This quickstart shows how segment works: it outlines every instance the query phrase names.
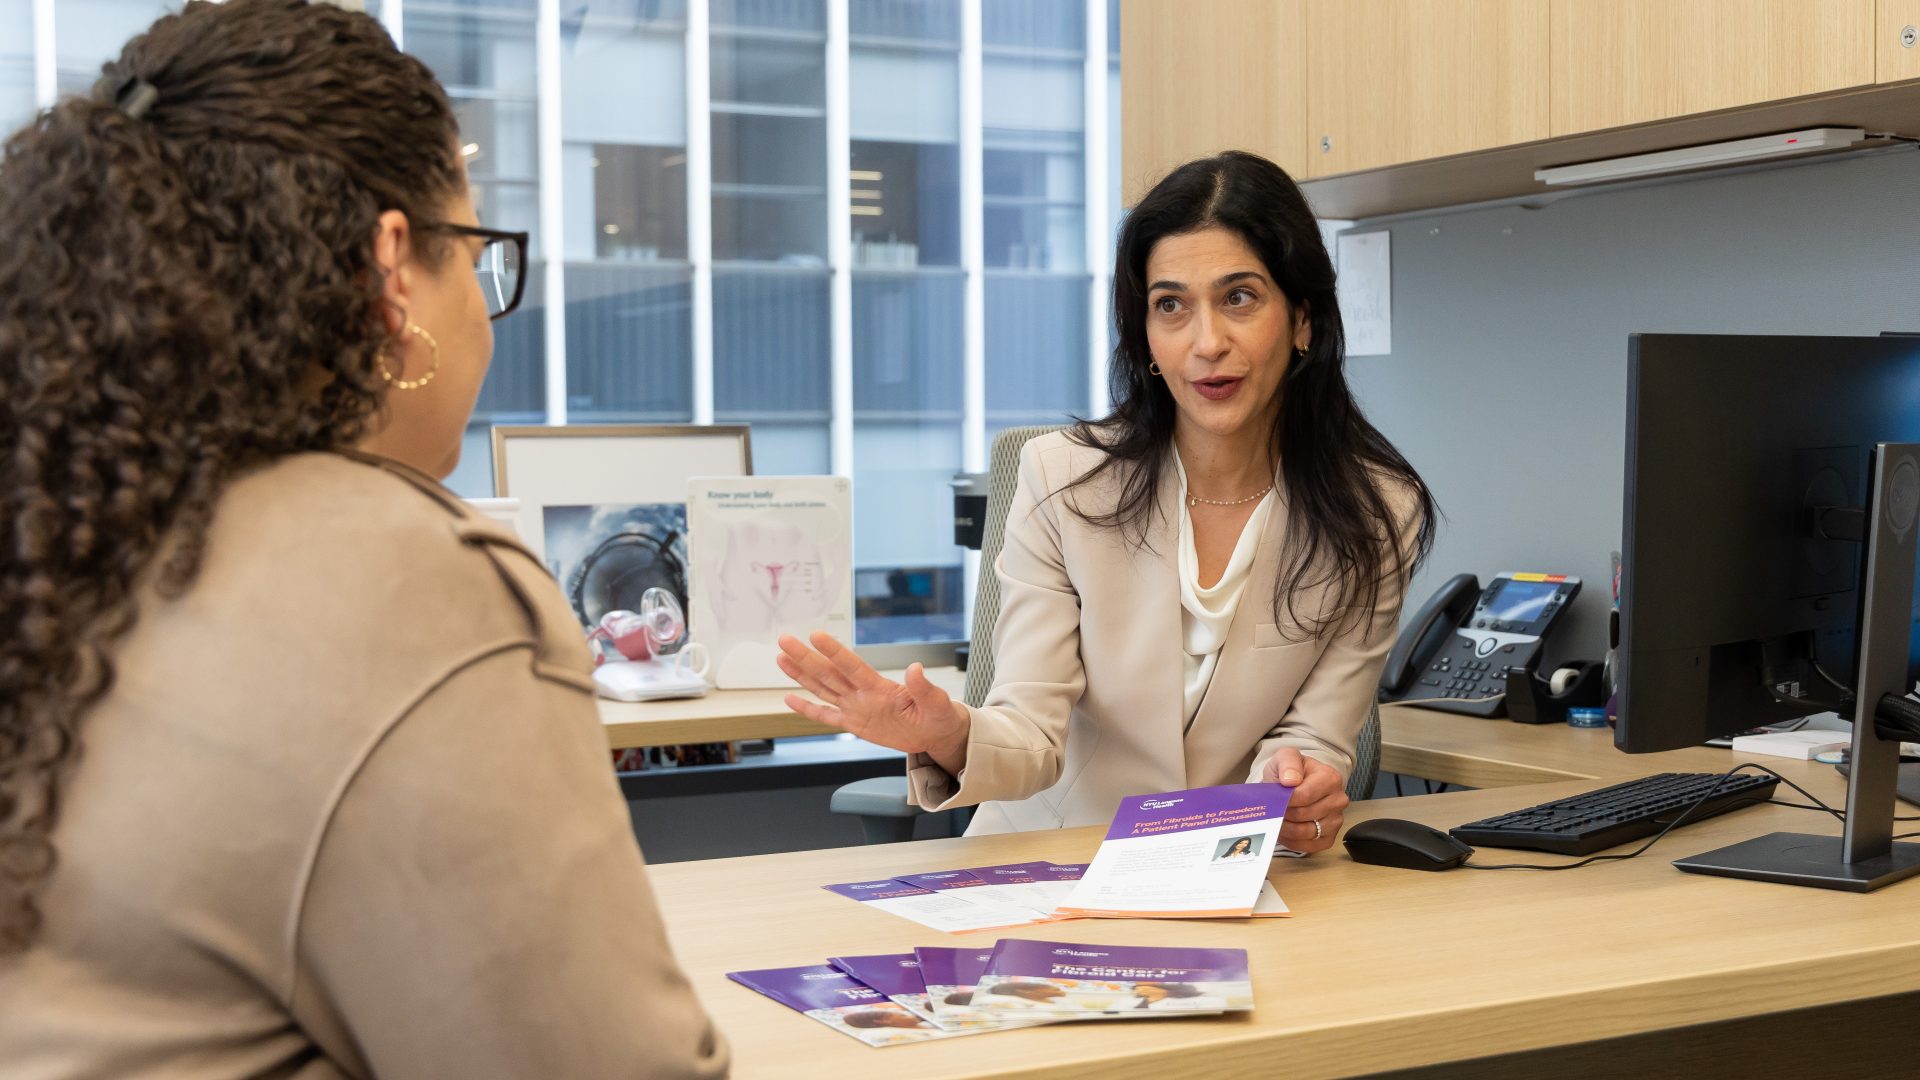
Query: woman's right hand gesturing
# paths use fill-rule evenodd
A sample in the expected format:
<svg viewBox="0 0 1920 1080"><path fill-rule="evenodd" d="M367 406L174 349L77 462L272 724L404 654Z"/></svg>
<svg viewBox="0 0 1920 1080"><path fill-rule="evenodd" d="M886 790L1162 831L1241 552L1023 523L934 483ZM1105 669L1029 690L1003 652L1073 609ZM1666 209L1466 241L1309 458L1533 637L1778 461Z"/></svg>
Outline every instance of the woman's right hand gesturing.
<svg viewBox="0 0 1920 1080"><path fill-rule="evenodd" d="M845 730L869 742L908 753L924 753L954 777L964 769L971 719L967 709L927 678L920 663L907 668L904 685L884 678L849 648L822 631L811 635L812 647L787 634L779 638L778 667L824 704L789 693L784 702L794 711L817 722Z"/></svg>

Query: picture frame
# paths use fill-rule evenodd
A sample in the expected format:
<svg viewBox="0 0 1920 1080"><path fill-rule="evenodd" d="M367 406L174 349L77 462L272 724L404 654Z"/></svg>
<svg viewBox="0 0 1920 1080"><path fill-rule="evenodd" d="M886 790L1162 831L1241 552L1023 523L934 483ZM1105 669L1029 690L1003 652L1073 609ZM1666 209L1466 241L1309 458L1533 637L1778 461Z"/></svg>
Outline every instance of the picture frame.
<svg viewBox="0 0 1920 1080"><path fill-rule="evenodd" d="M636 549L614 555L612 561L658 561L661 576L652 583L623 574L628 592L649 583L665 586L685 605L686 511L689 479L698 476L743 476L752 474L750 427L743 425L613 425L499 426L492 428L495 498L517 502L513 525L523 541L555 577L586 627L597 621L600 612L587 581L589 569L602 578L609 543L624 544ZM615 606L634 610L639 598L622 596Z"/></svg>

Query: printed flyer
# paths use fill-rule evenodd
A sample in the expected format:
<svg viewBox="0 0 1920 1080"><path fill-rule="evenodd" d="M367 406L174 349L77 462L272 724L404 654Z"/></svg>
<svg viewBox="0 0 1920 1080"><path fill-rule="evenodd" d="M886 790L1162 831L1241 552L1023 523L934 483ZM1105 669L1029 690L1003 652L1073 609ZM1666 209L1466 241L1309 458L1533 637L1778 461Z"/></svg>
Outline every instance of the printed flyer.
<svg viewBox="0 0 1920 1080"><path fill-rule="evenodd" d="M1253 1000L1247 954L1244 950L1092 945L1073 943L1004 939L995 946L969 1002L972 1008L983 1014L1070 1017L1150 1018L1170 1014L1213 1014L1252 1010Z"/></svg>
<svg viewBox="0 0 1920 1080"><path fill-rule="evenodd" d="M940 1024L981 1023L1004 1024L1008 1017L1003 1013L997 1014L974 1008L971 1003L977 981L986 968L993 949L960 949L941 947L918 947L913 951L921 966L921 973L936 1020Z"/></svg>
<svg viewBox="0 0 1920 1080"><path fill-rule="evenodd" d="M1246 917L1254 914L1270 866L1291 789L1273 783L1231 785L1128 797L1122 801L1106 837L1081 880L1054 914L1061 917L1156 918Z"/></svg>
<svg viewBox="0 0 1920 1080"><path fill-rule="evenodd" d="M1055 864L1042 862L922 872L893 878L822 886L828 891L950 934L1007 928L1056 921L1051 912L1085 870L1087 864Z"/></svg>
<svg viewBox="0 0 1920 1080"><path fill-rule="evenodd" d="M882 1047L976 1033L987 1029L945 1030L842 971L827 965L728 973L731 979L817 1021L872 1046Z"/></svg>
<svg viewBox="0 0 1920 1080"><path fill-rule="evenodd" d="M697 477L688 481L687 532L693 539L689 551L690 629L693 639L706 645L712 657L715 684L720 688L791 688L795 684L776 667L778 636L790 633L804 640L811 631L823 630L844 641L853 641L852 484L845 476L754 476L750 477Z"/></svg>
<svg viewBox="0 0 1920 1080"><path fill-rule="evenodd" d="M873 910L885 911L947 933L962 933L1027 925L1048 921L1046 916L1023 910L1015 910L1001 904L977 903L968 898L964 889L930 890L895 878L823 886L826 890L859 902Z"/></svg>
<svg viewBox="0 0 1920 1080"><path fill-rule="evenodd" d="M1028 1026L1035 1022L1025 1018L996 1018L966 1019L956 1015L942 1018L931 1009L928 990L922 978L919 960L914 953L832 958L829 963L885 995L890 999L945 1030L997 1029Z"/></svg>

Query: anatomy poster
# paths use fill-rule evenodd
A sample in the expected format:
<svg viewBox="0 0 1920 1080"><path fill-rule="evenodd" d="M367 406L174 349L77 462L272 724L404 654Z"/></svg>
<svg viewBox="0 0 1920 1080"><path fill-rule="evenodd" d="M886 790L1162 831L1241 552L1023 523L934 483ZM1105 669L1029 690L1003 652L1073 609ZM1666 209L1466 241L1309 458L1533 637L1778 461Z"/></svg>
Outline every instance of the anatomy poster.
<svg viewBox="0 0 1920 1080"><path fill-rule="evenodd" d="M755 477L695 478L689 482L688 533L691 538L690 629L693 640L705 643L714 659L714 679L721 689L783 687L794 685L775 665L778 636L789 633L801 638L821 629L850 644L853 634L851 512L850 480L833 476Z"/></svg>

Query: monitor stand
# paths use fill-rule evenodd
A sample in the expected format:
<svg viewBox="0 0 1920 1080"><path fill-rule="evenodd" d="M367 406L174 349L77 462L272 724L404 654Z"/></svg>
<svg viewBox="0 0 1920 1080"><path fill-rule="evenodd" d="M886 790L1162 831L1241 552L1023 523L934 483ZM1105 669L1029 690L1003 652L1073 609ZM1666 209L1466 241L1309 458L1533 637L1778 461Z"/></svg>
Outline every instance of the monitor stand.
<svg viewBox="0 0 1920 1080"><path fill-rule="evenodd" d="M1689 872L1865 893L1920 873L1920 843L1892 843L1886 854L1857 861L1846 861L1843 837L1778 832L1674 862L1675 867Z"/></svg>
<svg viewBox="0 0 1920 1080"><path fill-rule="evenodd" d="M1867 542L1860 622L1859 665L1844 835L1838 837L1779 832L1674 862L1674 866L1689 872L1858 892L1870 891L1920 873L1920 844L1892 841L1895 785L1899 760L1899 737L1883 738L1878 729L1880 699L1905 695L1916 553L1916 521L1920 519L1920 444L1877 444L1871 459L1865 538Z"/></svg>

